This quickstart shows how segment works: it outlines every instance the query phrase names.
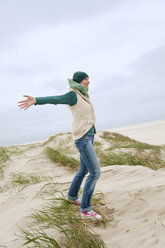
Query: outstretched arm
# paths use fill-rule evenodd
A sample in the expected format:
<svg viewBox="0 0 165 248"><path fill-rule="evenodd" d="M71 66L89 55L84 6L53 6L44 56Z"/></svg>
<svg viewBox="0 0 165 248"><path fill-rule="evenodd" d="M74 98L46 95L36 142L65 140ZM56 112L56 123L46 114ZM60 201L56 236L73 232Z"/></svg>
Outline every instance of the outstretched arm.
<svg viewBox="0 0 165 248"><path fill-rule="evenodd" d="M21 108L19 109L24 109L24 110L28 109L28 108L36 103L36 99L33 97L28 95L24 95L22 96L27 97L27 99L22 101L17 102L20 103L19 105L17 106Z"/></svg>
<svg viewBox="0 0 165 248"><path fill-rule="evenodd" d="M40 97L35 97L35 98L30 96L24 95L27 99L23 101L17 102L21 104L17 106L21 107L20 108L25 110L34 104L35 105L52 104L67 104L71 106L75 105L77 102L77 96L75 92L71 91L63 95L54 96Z"/></svg>

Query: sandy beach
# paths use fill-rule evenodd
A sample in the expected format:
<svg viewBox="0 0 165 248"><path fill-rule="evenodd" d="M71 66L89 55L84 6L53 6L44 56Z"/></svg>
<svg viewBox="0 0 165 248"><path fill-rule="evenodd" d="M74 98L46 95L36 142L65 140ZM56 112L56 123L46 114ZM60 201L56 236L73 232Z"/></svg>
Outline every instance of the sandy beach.
<svg viewBox="0 0 165 248"><path fill-rule="evenodd" d="M131 126L127 126L118 128L109 129L109 131L121 133L122 134L130 137L137 140L151 144L156 145L164 145L165 143L165 122L164 120L160 120L158 121L148 122L135 125Z"/></svg>
<svg viewBox="0 0 165 248"><path fill-rule="evenodd" d="M101 176L97 184L95 192L103 192L110 208L114 208L113 218L114 220L113 225L106 228L97 230L103 240L108 248L165 248L165 179L165 168L161 168L157 170L153 170L149 167L137 165L136 166L124 165L116 165L101 167ZM0 247L9 248L22 248L23 241L15 236L20 227L25 228L27 224L32 222L29 216L33 209L39 209L46 204L48 197L47 193L52 186L57 190L62 190L68 187L74 175L74 172L56 164L47 157L44 152L45 146L40 146L41 142L33 144L15 146L23 152L12 154L10 159L4 168L4 175L0 183ZM110 132L117 132L139 141L155 145L165 145L165 120L160 120L121 128L109 129ZM44 179L37 183L18 186L13 186L12 180L14 173L23 173L27 175L33 173L42 177ZM69 149L73 149L72 157L78 159L78 155L75 151L73 142L67 134L57 137L56 142L50 141L53 147L59 147L67 138ZM100 141L101 131L96 137L96 141ZM162 150L162 159L165 160L165 150Z"/></svg>

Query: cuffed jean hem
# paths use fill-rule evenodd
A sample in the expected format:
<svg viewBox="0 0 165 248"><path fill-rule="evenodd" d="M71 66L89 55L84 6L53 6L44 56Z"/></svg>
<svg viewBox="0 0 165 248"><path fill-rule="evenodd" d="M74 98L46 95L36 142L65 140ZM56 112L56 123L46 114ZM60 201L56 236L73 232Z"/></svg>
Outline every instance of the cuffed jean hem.
<svg viewBox="0 0 165 248"><path fill-rule="evenodd" d="M81 213L82 212L85 212L93 210L91 209L93 208L89 207L84 209L80 208Z"/></svg>
<svg viewBox="0 0 165 248"><path fill-rule="evenodd" d="M68 195L67 194L67 199L70 200L77 200L79 198L77 197L72 197Z"/></svg>

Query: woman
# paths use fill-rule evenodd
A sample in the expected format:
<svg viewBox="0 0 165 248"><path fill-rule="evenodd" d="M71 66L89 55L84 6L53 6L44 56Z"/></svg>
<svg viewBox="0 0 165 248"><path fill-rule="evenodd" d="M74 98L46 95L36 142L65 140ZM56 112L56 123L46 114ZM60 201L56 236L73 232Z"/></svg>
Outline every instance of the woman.
<svg viewBox="0 0 165 248"><path fill-rule="evenodd" d="M78 205L81 205L80 209L82 217L94 219L101 219L102 217L97 213L92 210L91 204L91 200L97 181L100 176L100 168L94 148L93 141L94 143L94 134L96 133L95 126L95 115L93 107L89 99L88 92L89 80L89 76L84 72L79 71L75 72L72 79L68 79L70 87L69 92L63 95L56 96L40 97L35 98L27 95L23 95L28 99L19 102L19 107L24 110L28 109L31 105L52 104L67 104L72 113L73 119L72 127L72 131L74 138L74 142L80 153L80 167L73 180L70 187L67 198L71 202ZM85 183L82 196L82 200L79 199L78 194L81 185L84 178L87 173L89 174Z"/></svg>

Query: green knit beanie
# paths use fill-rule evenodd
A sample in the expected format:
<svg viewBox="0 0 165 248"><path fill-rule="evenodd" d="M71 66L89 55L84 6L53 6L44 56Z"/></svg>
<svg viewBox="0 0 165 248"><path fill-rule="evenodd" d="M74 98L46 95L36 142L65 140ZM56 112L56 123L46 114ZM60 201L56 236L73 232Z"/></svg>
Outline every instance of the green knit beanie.
<svg viewBox="0 0 165 248"><path fill-rule="evenodd" d="M73 81L78 82L76 83L81 83L85 78L90 77L84 72L78 71L74 73L73 77Z"/></svg>

